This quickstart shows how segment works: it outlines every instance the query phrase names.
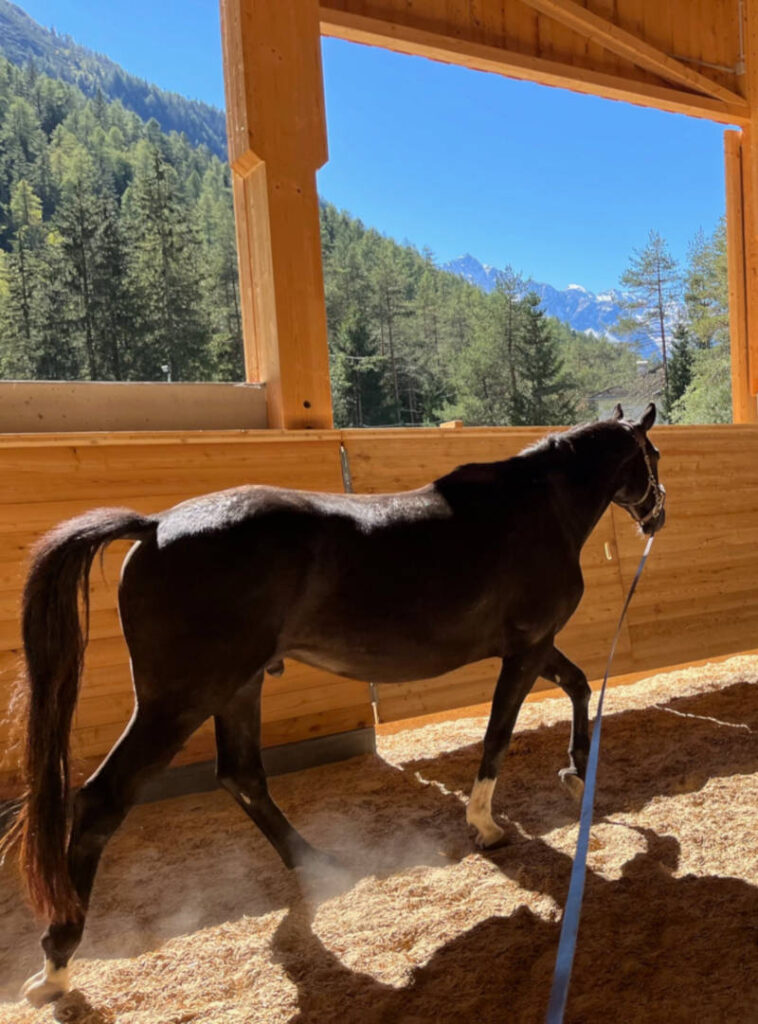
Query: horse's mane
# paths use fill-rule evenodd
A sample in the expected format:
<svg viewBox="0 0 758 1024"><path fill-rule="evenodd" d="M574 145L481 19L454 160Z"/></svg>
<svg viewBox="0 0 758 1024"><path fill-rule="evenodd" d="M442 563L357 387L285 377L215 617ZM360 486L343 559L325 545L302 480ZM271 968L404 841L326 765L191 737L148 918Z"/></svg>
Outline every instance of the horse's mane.
<svg viewBox="0 0 758 1024"><path fill-rule="evenodd" d="M558 470L570 460L574 459L587 440L595 440L605 436L609 440L617 435L617 422L605 420L576 426L568 430L552 432L508 459L489 462L463 464L435 481L435 485L444 492L459 486L475 484L499 484L507 487L518 483L518 479L526 475L531 478Z"/></svg>

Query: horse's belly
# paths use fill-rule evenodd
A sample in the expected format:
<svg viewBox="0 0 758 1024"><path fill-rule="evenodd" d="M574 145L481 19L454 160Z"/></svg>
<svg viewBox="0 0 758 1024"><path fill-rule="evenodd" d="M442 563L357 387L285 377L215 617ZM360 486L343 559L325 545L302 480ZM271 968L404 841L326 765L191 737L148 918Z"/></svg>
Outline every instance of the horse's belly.
<svg viewBox="0 0 758 1024"><path fill-rule="evenodd" d="M474 661L487 657L492 652L450 651L445 652L388 650L371 652L366 651L352 652L314 648L288 650L285 655L307 664L345 677L379 683L396 683L407 682L441 675Z"/></svg>

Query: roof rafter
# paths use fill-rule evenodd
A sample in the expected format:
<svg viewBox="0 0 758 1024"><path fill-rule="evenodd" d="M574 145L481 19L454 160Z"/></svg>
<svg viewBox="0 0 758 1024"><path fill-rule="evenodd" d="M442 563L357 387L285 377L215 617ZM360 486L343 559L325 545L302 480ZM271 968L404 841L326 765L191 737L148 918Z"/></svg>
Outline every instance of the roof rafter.
<svg viewBox="0 0 758 1024"><path fill-rule="evenodd" d="M669 86L653 84L550 60L463 39L321 5L320 13L322 34L466 67L612 99L704 118L727 124L746 124L749 120L749 109L741 97L738 104L728 103L698 93L682 91Z"/></svg>
<svg viewBox="0 0 758 1024"><path fill-rule="evenodd" d="M737 93L718 83L628 31L589 10L574 0L520 0L526 5L544 15L548 16L642 68L651 71L668 80L718 99L731 105L747 107L747 101Z"/></svg>

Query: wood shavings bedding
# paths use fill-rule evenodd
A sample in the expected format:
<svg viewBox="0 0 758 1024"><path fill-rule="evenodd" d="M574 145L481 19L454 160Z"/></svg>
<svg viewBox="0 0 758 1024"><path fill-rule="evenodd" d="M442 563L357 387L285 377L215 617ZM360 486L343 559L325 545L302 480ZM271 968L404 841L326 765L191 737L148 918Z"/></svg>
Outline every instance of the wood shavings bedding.
<svg viewBox="0 0 758 1024"><path fill-rule="evenodd" d="M181 1024L459 1022L543 1021L576 835L577 810L556 781L566 759L570 702L548 699L525 705L495 793L494 810L505 818L509 845L487 854L475 850L464 821L464 804L477 768L485 719L467 717L378 737L379 754L273 779L274 797L311 841L337 855L345 870L287 872L266 842L222 791L137 807L108 847L97 879L83 944L72 966L75 992L42 1011L15 1001L22 980L39 967L39 928L23 905L11 873L0 876L0 1024ZM609 692L587 887L566 1022L755 1022L758 1018L758 878L758 657L745 657L658 676Z"/></svg>

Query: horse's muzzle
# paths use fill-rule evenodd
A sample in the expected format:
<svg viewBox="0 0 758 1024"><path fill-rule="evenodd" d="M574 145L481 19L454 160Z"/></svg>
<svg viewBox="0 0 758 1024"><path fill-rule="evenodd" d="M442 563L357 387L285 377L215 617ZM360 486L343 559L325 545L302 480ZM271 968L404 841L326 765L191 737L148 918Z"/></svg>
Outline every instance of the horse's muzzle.
<svg viewBox="0 0 758 1024"><path fill-rule="evenodd" d="M644 534L649 536L656 533L665 525L666 517L665 503L666 501L666 491L662 484L657 485L659 493L660 509L657 515L646 521L643 518L642 531Z"/></svg>
<svg viewBox="0 0 758 1024"><path fill-rule="evenodd" d="M662 509L656 518L646 523L642 527L642 531L645 535L649 536L658 532L665 524L666 514L664 509Z"/></svg>

